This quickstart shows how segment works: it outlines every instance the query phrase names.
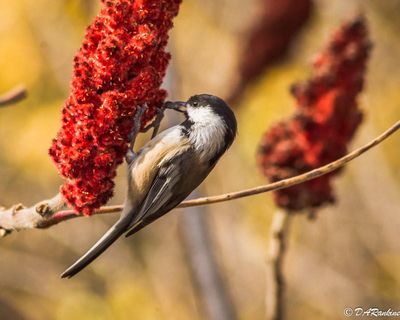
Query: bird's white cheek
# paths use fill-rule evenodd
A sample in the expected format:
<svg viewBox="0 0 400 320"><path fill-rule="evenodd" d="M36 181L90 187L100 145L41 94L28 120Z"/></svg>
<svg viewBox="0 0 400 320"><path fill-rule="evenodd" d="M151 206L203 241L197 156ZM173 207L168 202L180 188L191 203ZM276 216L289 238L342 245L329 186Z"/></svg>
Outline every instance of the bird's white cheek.
<svg viewBox="0 0 400 320"><path fill-rule="evenodd" d="M202 127L195 123L190 138L195 148L199 153L200 157L203 160L207 161L212 158L223 148L225 133L225 129L223 125L215 125L204 127Z"/></svg>

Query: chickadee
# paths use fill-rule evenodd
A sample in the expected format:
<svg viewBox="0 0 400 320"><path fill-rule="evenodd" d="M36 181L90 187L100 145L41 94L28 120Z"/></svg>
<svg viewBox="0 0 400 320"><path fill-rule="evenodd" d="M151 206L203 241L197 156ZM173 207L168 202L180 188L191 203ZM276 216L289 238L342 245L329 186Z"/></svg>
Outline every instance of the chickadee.
<svg viewBox="0 0 400 320"><path fill-rule="evenodd" d="M213 95L202 94L193 96L186 102L170 102L165 106L185 113L186 120L180 124L164 131L146 143L129 165L128 191L121 217L93 247L82 257L62 274L62 278L73 276L84 268L95 259L123 234L129 236L170 211L186 198L208 175L219 159L231 145L237 133L237 123L233 112L223 100Z"/></svg>

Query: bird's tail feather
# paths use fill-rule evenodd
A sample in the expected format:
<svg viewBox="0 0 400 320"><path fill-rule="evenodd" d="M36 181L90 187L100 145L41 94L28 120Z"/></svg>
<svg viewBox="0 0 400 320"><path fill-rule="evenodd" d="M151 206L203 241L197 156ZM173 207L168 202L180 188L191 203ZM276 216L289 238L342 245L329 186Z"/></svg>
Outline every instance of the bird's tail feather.
<svg viewBox="0 0 400 320"><path fill-rule="evenodd" d="M67 270L62 273L61 278L70 278L72 277L83 269L100 255L126 231L129 226L131 222L131 217L127 215L123 215L103 236L95 245L93 245L91 249L71 266Z"/></svg>
<svg viewBox="0 0 400 320"><path fill-rule="evenodd" d="M145 227L150 223L148 222L146 222L142 220L138 222L137 223L132 225L126 234L125 237L128 237L136 233Z"/></svg>

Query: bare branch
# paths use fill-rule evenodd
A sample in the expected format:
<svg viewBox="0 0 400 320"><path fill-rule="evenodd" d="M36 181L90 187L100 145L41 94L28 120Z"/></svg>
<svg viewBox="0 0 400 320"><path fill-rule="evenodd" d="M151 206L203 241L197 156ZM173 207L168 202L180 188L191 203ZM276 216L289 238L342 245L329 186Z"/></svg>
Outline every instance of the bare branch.
<svg viewBox="0 0 400 320"><path fill-rule="evenodd" d="M283 271L283 262L287 246L291 216L289 212L282 210L275 212L273 219L269 239L267 256L266 281L266 320L280 320L284 319L284 291L285 287Z"/></svg>
<svg viewBox="0 0 400 320"><path fill-rule="evenodd" d="M27 93L25 87L21 85L20 85L0 96L0 107L8 106L9 105L14 104L24 99L27 95Z"/></svg>
<svg viewBox="0 0 400 320"><path fill-rule="evenodd" d="M177 208L182 208L203 205L207 205L241 198L268 192L286 188L311 180L336 170L342 167L349 162L358 157L380 143L400 129L400 120L379 136L367 144L357 149L345 156L337 160L319 168L310 171L300 175L265 185L226 194L195 199L182 202ZM100 214L105 213L111 213L120 211L122 208L120 205L100 208L96 213Z"/></svg>
<svg viewBox="0 0 400 320"><path fill-rule="evenodd" d="M236 192L215 196L201 198L182 202L179 207L188 207L192 206L205 205L237 199L254 195L271 191L283 189L314 179L336 170L342 167L346 164L380 143L390 136L395 132L400 129L400 120L379 136L364 146L359 148L339 159L326 165L297 176L272 183Z"/></svg>
<svg viewBox="0 0 400 320"><path fill-rule="evenodd" d="M24 229L43 228L49 227L61 221L57 216L57 212L63 208L65 204L60 194L58 194L51 199L42 201L29 208L24 207L22 204L18 204L11 207L11 208L0 211L0 235L4 236L14 231L19 231ZM62 220L66 220L64 217Z"/></svg>
<svg viewBox="0 0 400 320"><path fill-rule="evenodd" d="M400 120L379 136L367 144L357 149L345 156L333 162L321 167L297 176L269 184L231 193L185 201L177 207L180 208L205 205L232 200L259 194L290 187L316 178L338 169L380 143L400 129ZM29 208L23 208L21 205L15 206L7 210L0 210L0 230L3 230L2 234L6 234L16 230L39 228L46 228L63 221L82 216L77 214L70 210L61 210L64 204L58 195L51 200L44 201ZM103 207L96 211L95 214L104 214L120 212L122 208L122 205ZM53 200L57 198L57 202Z"/></svg>

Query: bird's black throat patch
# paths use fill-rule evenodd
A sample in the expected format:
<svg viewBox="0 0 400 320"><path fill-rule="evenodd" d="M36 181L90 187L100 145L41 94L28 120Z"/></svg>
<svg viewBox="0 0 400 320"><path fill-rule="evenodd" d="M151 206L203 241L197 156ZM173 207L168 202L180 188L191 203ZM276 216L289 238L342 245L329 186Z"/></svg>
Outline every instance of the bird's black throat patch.
<svg viewBox="0 0 400 320"><path fill-rule="evenodd" d="M188 138L190 134L191 129L194 124L193 120L187 119L182 123L181 124L181 131L184 136Z"/></svg>

